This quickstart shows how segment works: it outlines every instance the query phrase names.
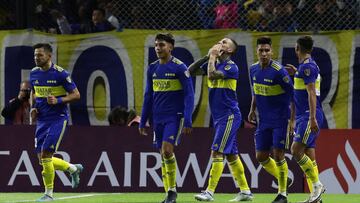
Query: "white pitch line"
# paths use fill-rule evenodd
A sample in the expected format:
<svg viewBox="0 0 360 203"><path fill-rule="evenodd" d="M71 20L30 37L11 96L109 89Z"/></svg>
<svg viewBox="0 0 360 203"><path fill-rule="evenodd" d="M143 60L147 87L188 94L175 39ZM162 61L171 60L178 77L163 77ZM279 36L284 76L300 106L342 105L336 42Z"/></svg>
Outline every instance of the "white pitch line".
<svg viewBox="0 0 360 203"><path fill-rule="evenodd" d="M68 196L56 198L54 198L54 201L59 200L71 199L82 198L87 197L98 196L112 194L112 195L115 194L121 194L119 193L106 193L102 194L88 194L84 195ZM9 201L6 203L15 203L30 202L34 202L37 200L20 200L18 201Z"/></svg>

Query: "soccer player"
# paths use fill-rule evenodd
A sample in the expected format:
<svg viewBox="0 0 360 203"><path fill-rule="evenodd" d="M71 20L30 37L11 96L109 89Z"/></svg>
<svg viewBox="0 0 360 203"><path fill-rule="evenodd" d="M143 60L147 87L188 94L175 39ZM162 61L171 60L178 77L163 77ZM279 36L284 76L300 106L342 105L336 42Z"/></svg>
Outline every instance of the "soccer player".
<svg viewBox="0 0 360 203"><path fill-rule="evenodd" d="M288 166L285 157L285 149L288 149L289 141L289 136L288 126L293 126L289 123L290 115L290 102L293 95L293 85L288 73L284 67L278 62L272 59L272 42L270 37L261 37L257 39L257 56L259 61L250 67L250 76L253 96L248 117L249 122L256 122L256 115L255 110L258 110L259 121L255 135L256 157L265 170L276 178L278 182L278 194L273 203L287 203L287 184ZM269 156L273 153L273 158Z"/></svg>
<svg viewBox="0 0 360 203"><path fill-rule="evenodd" d="M236 93L236 88L239 71L237 65L230 59L231 55L235 54L237 49L237 43L233 40L229 38L224 38L210 49L208 55L194 62L189 68L191 74L196 74L207 73L209 92L209 102L215 129L215 134L211 149L212 165L207 189L199 194L195 195L195 199L201 201L214 201L213 196L219 180L222 174L224 166L224 157L227 159L230 170L240 188L240 191L233 201L251 201L253 197L246 179L243 165L238 155L237 142L237 132L241 122L241 114L238 105ZM203 66L204 70L200 67L207 61L207 67Z"/></svg>
<svg viewBox="0 0 360 203"><path fill-rule="evenodd" d="M45 193L38 201L49 201L53 200L53 194L55 170L66 171L70 173L72 180L72 187L75 188L79 186L79 176L83 169L82 164L71 164L63 160L53 156L57 150L63 137L68 121L68 114L67 103L80 99L80 94L76 87L75 83L71 79L68 72L51 62L52 52L52 47L46 43L34 44L34 58L36 67L31 70L30 77L30 82L32 86L32 92L33 102L31 112L31 116L33 123L36 119L35 150L38 156L40 163L43 166L42 175L45 188Z"/></svg>
<svg viewBox="0 0 360 203"><path fill-rule="evenodd" d="M139 131L141 135L147 135L145 128L146 122L151 114L153 119L154 139L154 144L160 151L162 158L162 177L165 191L168 194L163 202L168 203L175 203L177 198L176 185L176 161L173 148L179 144L181 133L189 135L191 133L192 121L192 114L194 106L194 93L192 81L186 65L178 59L174 57L171 53L174 48L175 39L170 33L166 34L157 34L155 38L155 50L158 60L150 64L147 71L147 82L144 96L144 100Z"/></svg>
<svg viewBox="0 0 360 203"><path fill-rule="evenodd" d="M311 36L303 36L298 38L295 48L296 55L300 64L297 70L292 64L287 64L287 69L291 72L295 72L294 81L294 96L296 116L296 131L291 148L291 151L295 159L306 175L311 193L308 200L305 202L314 203L320 201L321 203L321 196L325 191L324 185L320 182L318 169L315 157L315 143L319 133L320 127L323 122L323 112L320 100L320 79L319 68L314 60L311 56L314 42Z"/></svg>

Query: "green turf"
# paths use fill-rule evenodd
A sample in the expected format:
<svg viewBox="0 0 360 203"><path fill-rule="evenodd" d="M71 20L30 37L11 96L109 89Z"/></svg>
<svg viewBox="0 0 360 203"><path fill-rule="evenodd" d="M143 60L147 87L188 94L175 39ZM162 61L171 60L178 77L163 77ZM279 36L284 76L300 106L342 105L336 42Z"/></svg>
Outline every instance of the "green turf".
<svg viewBox="0 0 360 203"><path fill-rule="evenodd" d="M63 202L70 203L139 203L157 203L161 201L164 197L164 193L55 193L54 198L61 198L55 201L57 203ZM0 193L0 203L21 202L33 202L43 194L40 193ZM360 203L360 194L323 194L323 203ZM254 194L255 198L252 202L255 203L270 203L274 199L275 195L273 194ZM179 193L177 203L193 203L198 202L193 199L194 193ZM233 198L235 194L222 194L218 193L220 194L215 194L215 199L214 203L224 203ZM308 194L289 194L289 202L295 202L305 200ZM90 197L81 197L68 199L60 199L63 198L67 198L75 196L83 196L85 195L95 195Z"/></svg>

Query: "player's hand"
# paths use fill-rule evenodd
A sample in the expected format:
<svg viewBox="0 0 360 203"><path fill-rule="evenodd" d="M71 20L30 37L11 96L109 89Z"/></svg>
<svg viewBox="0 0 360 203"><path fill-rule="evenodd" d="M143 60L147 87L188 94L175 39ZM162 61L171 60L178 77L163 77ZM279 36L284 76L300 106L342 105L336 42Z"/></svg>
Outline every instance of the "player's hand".
<svg viewBox="0 0 360 203"><path fill-rule="evenodd" d="M192 128L188 127L184 127L182 130L182 133L186 135L190 135L192 131Z"/></svg>
<svg viewBox="0 0 360 203"><path fill-rule="evenodd" d="M295 121L291 119L290 118L289 125L289 136L293 136L295 133Z"/></svg>
<svg viewBox="0 0 360 203"><path fill-rule="evenodd" d="M35 124L37 120L38 111L37 108L33 108L30 110L30 114L31 120L30 124Z"/></svg>
<svg viewBox="0 0 360 203"><path fill-rule="evenodd" d="M291 64L286 64L285 68L288 72L290 76L294 76L297 70L297 68Z"/></svg>
<svg viewBox="0 0 360 203"><path fill-rule="evenodd" d="M319 128L316 118L310 118L310 126L311 132L316 133L319 131Z"/></svg>
<svg viewBox="0 0 360 203"><path fill-rule="evenodd" d="M47 98L47 103L51 105L53 105L57 104L57 98L55 96L51 95L50 94Z"/></svg>
<svg viewBox="0 0 360 203"><path fill-rule="evenodd" d="M250 111L248 115L248 121L251 123L256 124L256 115L255 111Z"/></svg>
<svg viewBox="0 0 360 203"><path fill-rule="evenodd" d="M211 56L219 57L222 53L221 49L222 47L222 46L221 44L217 44L213 46L209 51L208 55Z"/></svg>
<svg viewBox="0 0 360 203"><path fill-rule="evenodd" d="M139 128L139 131L140 135L145 136L147 136L149 134L147 133L145 128Z"/></svg>

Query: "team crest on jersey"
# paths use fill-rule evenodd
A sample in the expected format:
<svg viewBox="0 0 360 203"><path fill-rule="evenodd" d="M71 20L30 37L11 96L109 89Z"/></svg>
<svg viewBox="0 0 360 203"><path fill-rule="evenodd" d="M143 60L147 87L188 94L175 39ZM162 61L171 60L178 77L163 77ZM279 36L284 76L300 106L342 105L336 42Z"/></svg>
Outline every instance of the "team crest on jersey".
<svg viewBox="0 0 360 203"><path fill-rule="evenodd" d="M254 77L253 75L253 81L257 80L256 79L255 75Z"/></svg>
<svg viewBox="0 0 360 203"><path fill-rule="evenodd" d="M153 78L157 77L157 76L155 72L152 76Z"/></svg>
<svg viewBox="0 0 360 203"><path fill-rule="evenodd" d="M190 73L187 69L184 73L187 78L191 77L190 76Z"/></svg>
<svg viewBox="0 0 360 203"><path fill-rule="evenodd" d="M283 76L283 80L285 83L289 83L290 80L289 77L285 76L284 78Z"/></svg>
<svg viewBox="0 0 360 203"><path fill-rule="evenodd" d="M67 78L66 76L66 81L69 83L73 82L72 81L69 75Z"/></svg>
<svg viewBox="0 0 360 203"><path fill-rule="evenodd" d="M231 69L231 66L228 65L224 67L224 71L225 70L227 71Z"/></svg>
<svg viewBox="0 0 360 203"><path fill-rule="evenodd" d="M306 76L310 76L310 69L306 69L305 68L304 73Z"/></svg>

